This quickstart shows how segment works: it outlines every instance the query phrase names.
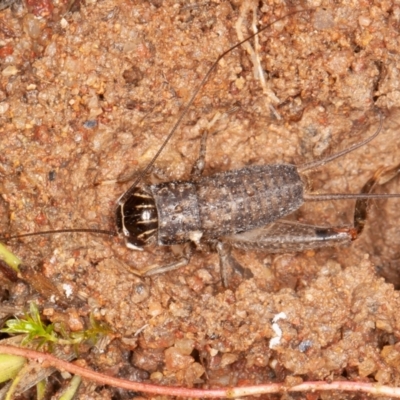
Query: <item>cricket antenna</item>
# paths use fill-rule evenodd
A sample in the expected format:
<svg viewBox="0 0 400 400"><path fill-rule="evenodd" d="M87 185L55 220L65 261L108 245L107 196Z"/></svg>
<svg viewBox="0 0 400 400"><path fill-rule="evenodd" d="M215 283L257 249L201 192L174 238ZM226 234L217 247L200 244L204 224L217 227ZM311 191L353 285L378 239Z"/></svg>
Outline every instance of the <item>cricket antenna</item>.
<svg viewBox="0 0 400 400"><path fill-rule="evenodd" d="M207 83L212 73L216 68L220 60L226 56L226 55L246 42L250 40L276 23L289 17L301 13L314 11L314 8L309 8L291 12L274 20L243 40L231 47L220 55L218 57L195 89L190 99L164 141L154 156L145 168L128 189L118 200L118 205L123 204L132 194L137 186L142 180L144 176L148 173L174 134L189 110L191 106L201 90Z"/></svg>
<svg viewBox="0 0 400 400"><path fill-rule="evenodd" d="M47 235L59 233L85 233L102 234L110 236L118 236L116 231L96 229L82 228L75 229L71 228L67 228L67 229L40 231L35 232L16 235L11 236L9 235L3 234L3 236L0 236L0 241L8 241L25 237L35 236L42 235Z"/></svg>

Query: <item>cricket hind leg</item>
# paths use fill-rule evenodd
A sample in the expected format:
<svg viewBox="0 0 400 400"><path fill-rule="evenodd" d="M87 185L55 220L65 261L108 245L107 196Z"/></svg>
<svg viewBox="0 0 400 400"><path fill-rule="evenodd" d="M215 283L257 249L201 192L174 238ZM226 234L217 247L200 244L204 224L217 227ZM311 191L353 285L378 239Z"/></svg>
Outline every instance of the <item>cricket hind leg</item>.
<svg viewBox="0 0 400 400"><path fill-rule="evenodd" d="M257 250L264 251L268 253L282 253L301 252L306 250L332 246L348 244L354 239L354 227L327 227L309 224L304 224L293 221L280 220L266 226L238 234L225 237L222 240L235 248L247 250Z"/></svg>

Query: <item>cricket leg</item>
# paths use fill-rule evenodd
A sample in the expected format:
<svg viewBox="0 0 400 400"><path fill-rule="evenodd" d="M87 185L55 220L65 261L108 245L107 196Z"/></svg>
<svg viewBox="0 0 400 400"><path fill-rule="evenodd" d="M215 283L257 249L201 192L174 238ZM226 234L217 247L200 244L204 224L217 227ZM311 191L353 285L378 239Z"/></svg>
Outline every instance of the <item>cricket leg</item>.
<svg viewBox="0 0 400 400"><path fill-rule="evenodd" d="M271 253L280 253L301 252L306 250L324 247L330 247L350 243L353 239L353 227L326 227L308 224L304 224L293 221L280 220L266 226L238 234L228 236L223 238L224 242L235 248L247 250L259 250Z"/></svg>
<svg viewBox="0 0 400 400"><path fill-rule="evenodd" d="M206 149L207 143L208 132L204 130L204 132L201 139L200 146L199 156L194 165L191 172L191 177L192 179L201 176L204 170L205 166Z"/></svg>
<svg viewBox="0 0 400 400"><path fill-rule="evenodd" d="M177 255L176 261L164 266L155 265L151 265L144 269L139 271L134 270L138 275L143 276L150 276L172 271L176 270L185 266L189 263L192 253L192 249L193 245L190 242L183 245L177 245L171 246L172 252Z"/></svg>
<svg viewBox="0 0 400 400"><path fill-rule="evenodd" d="M243 277L248 279L254 276L249 269L245 268L233 257L232 252L231 246L227 243L220 241L216 245L216 249L218 253L220 261L220 267L222 280L224 287L228 287L229 274L229 270L238 273Z"/></svg>

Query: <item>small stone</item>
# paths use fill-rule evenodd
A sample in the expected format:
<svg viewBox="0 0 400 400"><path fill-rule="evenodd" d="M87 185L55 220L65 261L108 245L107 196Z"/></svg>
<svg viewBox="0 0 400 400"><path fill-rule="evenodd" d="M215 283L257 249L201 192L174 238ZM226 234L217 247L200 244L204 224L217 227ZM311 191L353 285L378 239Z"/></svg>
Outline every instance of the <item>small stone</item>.
<svg viewBox="0 0 400 400"><path fill-rule="evenodd" d="M190 356L182 355L178 348L174 348L176 347L172 347L164 351L165 357L165 364L168 370L175 371L177 371L186 368L194 362L194 359Z"/></svg>
<svg viewBox="0 0 400 400"><path fill-rule="evenodd" d="M2 70L2 75L5 77L7 77L15 75L20 71L14 66L11 66L11 65Z"/></svg>

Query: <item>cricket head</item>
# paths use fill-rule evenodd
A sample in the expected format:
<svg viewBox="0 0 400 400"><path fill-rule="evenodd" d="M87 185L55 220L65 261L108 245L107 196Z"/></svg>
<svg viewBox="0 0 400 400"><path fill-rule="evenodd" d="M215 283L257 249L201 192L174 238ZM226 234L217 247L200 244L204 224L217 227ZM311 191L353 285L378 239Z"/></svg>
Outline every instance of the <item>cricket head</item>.
<svg viewBox="0 0 400 400"><path fill-rule="evenodd" d="M128 197L124 196L117 202L117 207L115 213L115 218L117 231L120 237L124 238L126 246L133 250L142 250L145 245L149 244L150 239L157 233L158 227L158 221L157 212L153 196L146 188L137 188L130 193Z"/></svg>

